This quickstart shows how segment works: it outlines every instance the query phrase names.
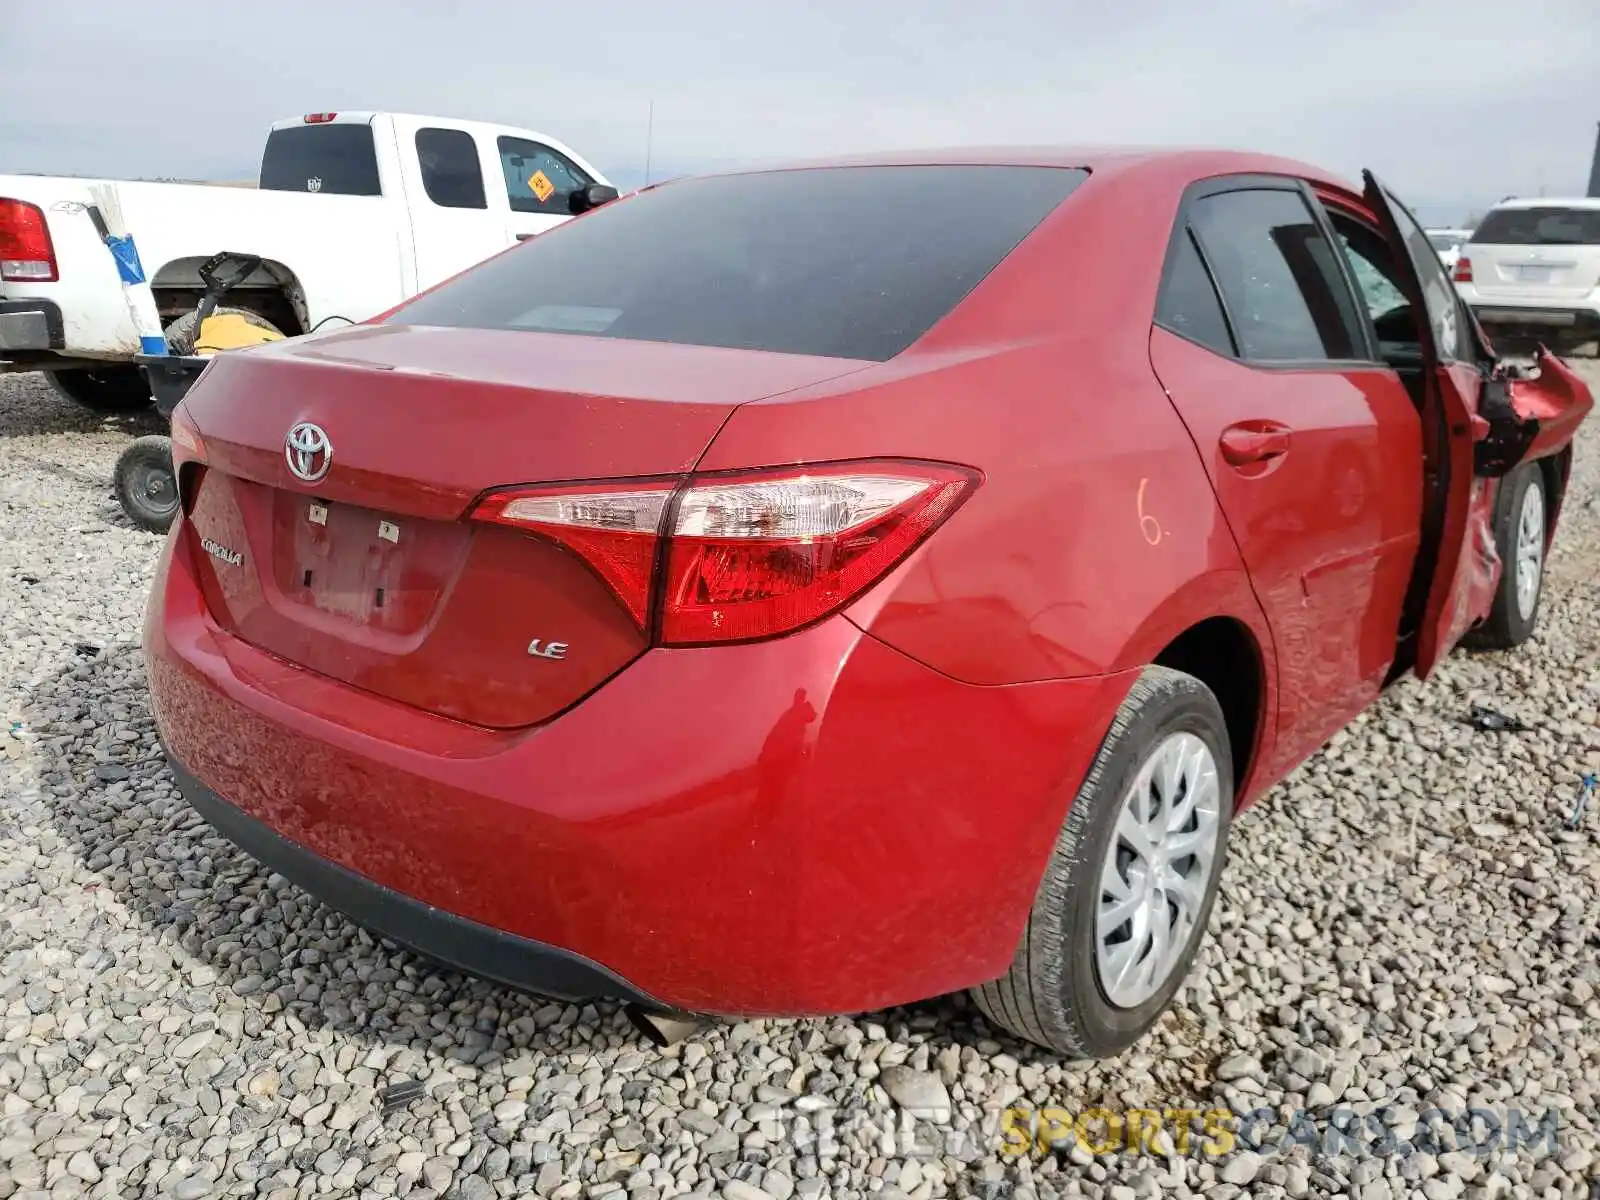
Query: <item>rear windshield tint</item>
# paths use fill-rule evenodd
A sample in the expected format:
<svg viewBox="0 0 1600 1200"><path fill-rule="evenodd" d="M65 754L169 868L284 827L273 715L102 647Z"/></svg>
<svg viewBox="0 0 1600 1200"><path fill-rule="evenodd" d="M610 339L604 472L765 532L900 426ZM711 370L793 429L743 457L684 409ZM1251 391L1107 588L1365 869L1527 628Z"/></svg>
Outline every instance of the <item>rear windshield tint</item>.
<svg viewBox="0 0 1600 1200"><path fill-rule="evenodd" d="M1488 214L1471 237L1473 242L1490 245L1600 245L1600 210L1557 206L1542 206L1533 208L1499 209Z"/></svg>
<svg viewBox="0 0 1600 1200"><path fill-rule="evenodd" d="M371 126L364 123L333 123L282 128L269 134L263 157L259 187L263 189L342 195L380 195L381 191Z"/></svg>
<svg viewBox="0 0 1600 1200"><path fill-rule="evenodd" d="M767 172L680 181L616 202L526 243L417 299L389 318L390 323L542 331L881 361L902 351L957 305L1088 173L1074 169L985 166L888 166Z"/></svg>

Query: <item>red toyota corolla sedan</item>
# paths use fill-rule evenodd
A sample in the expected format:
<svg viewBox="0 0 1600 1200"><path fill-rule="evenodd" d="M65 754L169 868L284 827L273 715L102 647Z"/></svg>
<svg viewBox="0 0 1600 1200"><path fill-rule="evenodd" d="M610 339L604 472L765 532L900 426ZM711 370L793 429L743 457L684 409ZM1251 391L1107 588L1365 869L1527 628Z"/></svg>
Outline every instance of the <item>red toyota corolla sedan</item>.
<svg viewBox="0 0 1600 1200"><path fill-rule="evenodd" d="M1173 999L1197 950L1222 868L1231 818L1409 670L1424 677L1464 635L1504 648L1529 637L1587 388L1551 356L1532 374L1497 365L1416 221L1369 176L1363 191L1299 163L1242 154L1061 151L883 157L675 182L606 205L464 273L370 324L217 357L173 418L183 501L156 578L144 641L159 727L180 787L200 813L263 862L381 934L466 970L555 997L615 996L650 1009L755 1015L857 1012L968 987L994 1023L1071 1055L1109 1055L1138 1038Z"/></svg>

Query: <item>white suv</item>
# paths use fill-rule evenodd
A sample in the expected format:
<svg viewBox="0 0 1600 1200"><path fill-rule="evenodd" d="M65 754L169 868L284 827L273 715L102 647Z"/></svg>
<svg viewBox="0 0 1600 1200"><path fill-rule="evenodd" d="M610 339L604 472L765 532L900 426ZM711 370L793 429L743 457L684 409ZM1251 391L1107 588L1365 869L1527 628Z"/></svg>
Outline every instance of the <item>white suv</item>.
<svg viewBox="0 0 1600 1200"><path fill-rule="evenodd" d="M1491 339L1510 343L1542 342L1552 351L1563 355L1600 340L1600 198L1507 200L1490 211L1461 250L1453 272L1457 288Z"/></svg>

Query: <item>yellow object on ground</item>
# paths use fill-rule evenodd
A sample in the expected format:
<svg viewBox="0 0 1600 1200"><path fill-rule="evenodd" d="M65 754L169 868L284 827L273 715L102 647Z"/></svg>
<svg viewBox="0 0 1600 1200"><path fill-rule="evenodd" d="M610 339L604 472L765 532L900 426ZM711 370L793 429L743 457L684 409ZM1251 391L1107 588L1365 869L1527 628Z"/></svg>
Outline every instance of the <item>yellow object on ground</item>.
<svg viewBox="0 0 1600 1200"><path fill-rule="evenodd" d="M252 322L245 314L229 312L213 314L205 319L195 340L194 354L202 355L284 339L283 335L275 329Z"/></svg>

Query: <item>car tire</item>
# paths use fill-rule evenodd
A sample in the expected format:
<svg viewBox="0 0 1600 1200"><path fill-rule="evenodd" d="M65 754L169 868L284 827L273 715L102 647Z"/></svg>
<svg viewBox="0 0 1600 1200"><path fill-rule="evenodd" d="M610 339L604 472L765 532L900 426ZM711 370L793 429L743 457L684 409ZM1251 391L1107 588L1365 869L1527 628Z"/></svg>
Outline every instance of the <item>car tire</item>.
<svg viewBox="0 0 1600 1200"><path fill-rule="evenodd" d="M166 327L165 335L172 353L188 355L195 352L195 338L197 333L196 312L190 311L177 318ZM283 336L283 332L276 324L252 310L233 306L218 306L211 316L238 315L250 324ZM200 347L200 353L210 352L204 347Z"/></svg>
<svg viewBox="0 0 1600 1200"><path fill-rule="evenodd" d="M136 412L150 405L153 397L138 366L109 365L102 368L63 370L46 372L58 392L75 403L94 412L107 414Z"/></svg>
<svg viewBox="0 0 1600 1200"><path fill-rule="evenodd" d="M1521 464L1500 481L1493 516L1496 550L1503 565L1489 616L1462 639L1470 648L1500 650L1514 648L1529 640L1536 626L1544 574L1548 509L1545 476L1537 462Z"/></svg>
<svg viewBox="0 0 1600 1200"><path fill-rule="evenodd" d="M170 438L163 435L148 435L136 439L120 455L114 468L113 485L119 503L131 522L148 533L166 534L178 511L179 499L173 465Z"/></svg>
<svg viewBox="0 0 1600 1200"><path fill-rule="evenodd" d="M970 992L977 1007L993 1023L1022 1038L1074 1058L1102 1058L1119 1052L1138 1040L1166 1010L1185 980L1204 935L1223 866L1234 801L1230 744L1218 700L1204 683L1182 672L1154 666L1143 671L1120 708L1075 799L1052 852L1011 967L1003 977ZM1200 805L1212 805L1210 854L1188 863L1183 904L1141 890L1140 854L1118 826L1141 805L1154 817L1154 797L1172 777L1151 778L1151 772L1164 772L1175 747L1194 760L1195 769L1163 803L1195 796L1196 809L1177 828L1201 827ZM1166 966L1137 989L1113 977L1118 950L1136 965L1154 956L1154 943L1145 943L1158 907L1187 914L1183 935L1169 940L1177 948L1161 957ZM1138 913L1101 940L1096 927L1104 906L1110 905L1111 870L1125 905L1137 900L1148 930L1141 934ZM1209 786L1203 782L1206 760L1212 769ZM1135 939L1152 951L1142 955Z"/></svg>

